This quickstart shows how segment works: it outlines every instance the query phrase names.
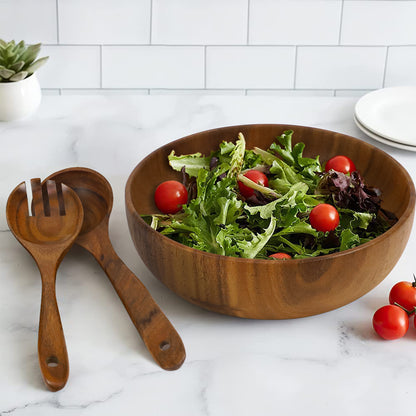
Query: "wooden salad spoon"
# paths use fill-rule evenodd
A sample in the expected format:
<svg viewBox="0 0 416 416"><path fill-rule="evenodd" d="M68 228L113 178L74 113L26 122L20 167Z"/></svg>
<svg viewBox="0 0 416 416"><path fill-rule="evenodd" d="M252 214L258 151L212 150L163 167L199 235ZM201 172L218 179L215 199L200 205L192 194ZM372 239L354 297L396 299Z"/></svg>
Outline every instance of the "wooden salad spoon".
<svg viewBox="0 0 416 416"><path fill-rule="evenodd" d="M42 286L41 304L38 337L38 354L41 371L46 385L50 390L55 391L62 389L66 384L69 373L69 366L67 350L55 292L56 275L57 269L64 256L75 241L83 222L83 212L82 205L75 192L65 185L56 184L48 179L42 187L39 179L31 179L32 196L31 214L30 216L25 182L21 183L13 190L8 199L6 211L8 224L13 234L34 259L38 266L41 275Z"/></svg>
<svg viewBox="0 0 416 416"><path fill-rule="evenodd" d="M165 370L174 370L179 368L185 360L186 353L183 343L178 333L156 303L144 285L123 262L116 253L109 238L109 219L113 202L113 196L111 185L102 175L95 171L87 168L69 168L54 173L47 178L71 187L78 195L82 203L84 211L84 221L76 243L91 253L106 273L144 342L145 345L157 363Z"/></svg>

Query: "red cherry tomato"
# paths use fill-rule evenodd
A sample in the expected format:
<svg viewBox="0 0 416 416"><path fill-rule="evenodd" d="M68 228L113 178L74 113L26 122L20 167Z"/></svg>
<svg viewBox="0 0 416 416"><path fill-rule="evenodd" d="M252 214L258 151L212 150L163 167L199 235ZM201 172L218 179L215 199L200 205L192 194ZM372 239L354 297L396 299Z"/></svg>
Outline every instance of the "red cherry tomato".
<svg viewBox="0 0 416 416"><path fill-rule="evenodd" d="M351 159L346 156L342 155L337 155L339 156L335 156L328 160L325 166L325 169L327 172L332 169L339 172L345 173L350 173L356 170L356 169L355 165Z"/></svg>
<svg viewBox="0 0 416 416"><path fill-rule="evenodd" d="M403 308L410 312L414 312L416 307L416 282L407 282L403 281L395 284L392 288L389 295L389 304L398 304Z"/></svg>
<svg viewBox="0 0 416 416"><path fill-rule="evenodd" d="M314 207L310 213L309 218L311 226L317 230L325 232L334 230L339 224L339 216L338 212L335 207L329 204L322 203Z"/></svg>
<svg viewBox="0 0 416 416"><path fill-rule="evenodd" d="M373 326L378 335L387 340L397 339L405 335L409 327L409 321L408 314L401 308L395 305L387 305L382 307L376 311L373 317Z"/></svg>
<svg viewBox="0 0 416 416"><path fill-rule="evenodd" d="M292 257L292 256L286 253L281 252L277 252L279 253L275 253L268 256L271 258L273 258L282 260L291 259Z"/></svg>
<svg viewBox="0 0 416 416"><path fill-rule="evenodd" d="M182 205L187 203L188 193L186 187L182 183L173 180L169 180L161 183L156 189L154 196L154 198L156 205L161 212L165 214L173 214L181 210Z"/></svg>
<svg viewBox="0 0 416 416"><path fill-rule="evenodd" d="M261 172L257 170L249 170L243 175L246 177L256 183L267 187L268 185L268 179L266 175ZM238 185L240 193L246 198L248 198L253 195L254 195L254 190L251 188L247 186L240 181L238 181Z"/></svg>

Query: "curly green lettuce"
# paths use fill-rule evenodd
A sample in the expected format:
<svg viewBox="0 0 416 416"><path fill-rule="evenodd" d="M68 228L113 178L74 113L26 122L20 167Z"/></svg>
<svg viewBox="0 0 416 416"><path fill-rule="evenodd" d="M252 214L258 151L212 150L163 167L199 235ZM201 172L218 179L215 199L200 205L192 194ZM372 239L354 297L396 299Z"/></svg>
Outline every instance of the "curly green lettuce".
<svg viewBox="0 0 416 416"><path fill-rule="evenodd" d="M192 197L179 213L172 215L155 214L143 216L155 230L187 246L215 254L247 258L268 258L270 254L283 251L295 258L313 257L353 248L376 237L391 227L392 221L380 214L379 191L365 186L361 176L340 177L332 172L324 174L318 157L310 158L303 156L305 145L301 143L292 144L293 131L288 130L274 140L267 150L256 148L247 150L244 136L240 133L235 143L227 141L222 142L217 150L206 156L199 153L177 156L173 150L167 159L174 170L183 172L188 188L193 187ZM314 229L309 222L309 212L319 203L330 203L337 208L340 218L339 226L333 231L325 233ZM244 172L251 169L260 170L268 176L268 187L259 185L244 176ZM238 180L254 189L254 196L246 199L238 192ZM361 200L357 200L356 195L360 195ZM367 212L364 207L372 207Z"/></svg>

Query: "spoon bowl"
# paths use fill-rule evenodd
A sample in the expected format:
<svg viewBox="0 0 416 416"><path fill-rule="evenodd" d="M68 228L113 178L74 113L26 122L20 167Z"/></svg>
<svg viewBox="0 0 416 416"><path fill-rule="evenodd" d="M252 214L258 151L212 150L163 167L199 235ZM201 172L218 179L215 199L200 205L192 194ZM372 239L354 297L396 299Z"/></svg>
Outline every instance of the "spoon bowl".
<svg viewBox="0 0 416 416"><path fill-rule="evenodd" d="M76 243L80 245L81 237L96 229L102 222L108 221L113 205L113 195L111 186L105 178L97 172L86 168L70 168L55 173L49 177L58 183L62 183L68 186L75 191L81 201L84 212L84 218L81 230Z"/></svg>

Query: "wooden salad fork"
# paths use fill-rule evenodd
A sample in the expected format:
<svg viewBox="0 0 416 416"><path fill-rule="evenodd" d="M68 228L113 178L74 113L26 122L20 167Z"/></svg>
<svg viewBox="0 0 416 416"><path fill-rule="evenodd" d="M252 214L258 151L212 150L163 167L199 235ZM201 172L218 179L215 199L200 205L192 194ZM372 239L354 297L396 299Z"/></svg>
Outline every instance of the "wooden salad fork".
<svg viewBox="0 0 416 416"><path fill-rule="evenodd" d="M66 384L69 373L69 366L67 350L56 297L55 285L57 269L64 256L73 244L81 229L83 221L83 210L82 205L76 193L70 188L62 184L57 184L53 181L46 181L42 187L40 179L31 179L32 201L30 212L25 181L21 183L13 190L8 199L6 211L8 224L15 237L31 255L37 264L41 275L42 286L41 304L38 337L38 354L41 371L46 385L50 390L55 391L62 389Z"/></svg>

